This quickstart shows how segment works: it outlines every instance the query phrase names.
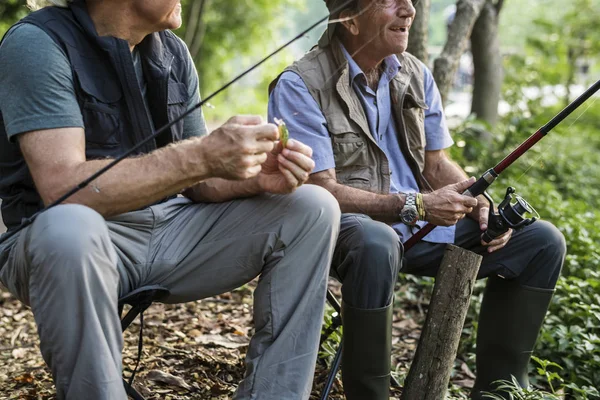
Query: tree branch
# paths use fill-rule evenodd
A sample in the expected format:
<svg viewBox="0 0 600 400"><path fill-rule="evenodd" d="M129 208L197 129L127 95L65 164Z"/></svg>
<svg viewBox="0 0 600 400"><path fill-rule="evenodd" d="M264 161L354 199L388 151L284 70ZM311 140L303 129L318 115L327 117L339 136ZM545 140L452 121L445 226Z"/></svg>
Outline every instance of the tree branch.
<svg viewBox="0 0 600 400"><path fill-rule="evenodd" d="M495 5L496 14L498 15L502 9L504 2L504 0L498 0L496 4Z"/></svg>
<svg viewBox="0 0 600 400"><path fill-rule="evenodd" d="M203 0L201 1L192 1L192 5L190 10L188 12L188 20L186 24L186 30L184 40L186 44L190 47L195 37L199 20L199 15L201 11Z"/></svg>
<svg viewBox="0 0 600 400"><path fill-rule="evenodd" d="M190 53L193 59L196 60L200 52L204 40L204 36L206 31L206 24L203 19L206 7L209 0L199 0L200 7L197 16L197 23L198 25L194 37L193 41L190 48Z"/></svg>

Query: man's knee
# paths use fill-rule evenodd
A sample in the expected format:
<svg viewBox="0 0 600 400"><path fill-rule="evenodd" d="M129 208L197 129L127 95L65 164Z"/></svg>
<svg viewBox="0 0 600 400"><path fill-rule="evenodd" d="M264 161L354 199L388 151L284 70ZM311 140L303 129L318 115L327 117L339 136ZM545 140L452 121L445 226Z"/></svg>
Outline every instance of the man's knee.
<svg viewBox="0 0 600 400"><path fill-rule="evenodd" d="M98 257L110 259L116 268L116 255L111 243L106 223L102 216L90 208L79 205L59 205L45 212L38 217L32 226L28 241L29 258L33 266L43 265L47 267L54 266L54 272L64 274L78 274L87 266L93 268L100 263L94 262L82 262L91 257L98 261Z"/></svg>
<svg viewBox="0 0 600 400"><path fill-rule="evenodd" d="M388 225L363 216L356 215L345 215L345 219L349 218L351 222L345 221L343 225L343 231L340 236L340 240L345 242L340 244L344 249L344 254L341 263L341 273L345 285L349 280L356 281L351 284L354 288L357 284L375 291L391 292L398 273L402 256L402 245L396 232Z"/></svg>
<svg viewBox="0 0 600 400"><path fill-rule="evenodd" d="M402 257L402 245L396 232L389 225L375 221L371 221L371 223L365 224L362 230L363 256L369 263L386 265L390 266L387 269L393 278L397 275L400 261ZM372 269L377 269L374 265Z"/></svg>
<svg viewBox="0 0 600 400"><path fill-rule="evenodd" d="M546 288L553 288L557 281L563 264L566 253L566 242L564 237L560 231L553 225L546 221L538 221L530 226L525 235L521 238L514 238L517 240L524 240L523 246L525 246L533 257L525 269L521 273L518 279L523 285Z"/></svg>
<svg viewBox="0 0 600 400"><path fill-rule="evenodd" d="M513 238L512 240L524 240L527 247L531 251L538 254L547 261L554 260L564 260L566 253L566 242L563 235L551 222L543 221L537 221L527 229L524 236L522 237Z"/></svg>
<svg viewBox="0 0 600 400"><path fill-rule="evenodd" d="M338 244L338 256L336 268L337 273L343 284L342 291L344 302L353 307L365 309L381 308L387 306L391 300L402 254L402 247L397 234L392 228L385 224L360 215L343 215L342 230Z"/></svg>
<svg viewBox="0 0 600 400"><path fill-rule="evenodd" d="M538 225L539 236L540 244L546 248L546 251L552 252L555 257L562 259L564 259L567 250L566 245L566 241L564 235L552 224L546 221L538 221L533 225Z"/></svg>
<svg viewBox="0 0 600 400"><path fill-rule="evenodd" d="M324 188L314 185L303 185L294 192L291 196L295 196L295 201L289 211L295 213L300 219L318 227L333 227L337 233L341 214L339 204L333 195Z"/></svg>
<svg viewBox="0 0 600 400"><path fill-rule="evenodd" d="M345 245L350 251L356 253L355 257L360 258L361 263L365 261L370 264L389 265L393 267L397 267L402 256L402 245L396 232L387 224L361 216L349 216L355 219L349 231L344 235Z"/></svg>

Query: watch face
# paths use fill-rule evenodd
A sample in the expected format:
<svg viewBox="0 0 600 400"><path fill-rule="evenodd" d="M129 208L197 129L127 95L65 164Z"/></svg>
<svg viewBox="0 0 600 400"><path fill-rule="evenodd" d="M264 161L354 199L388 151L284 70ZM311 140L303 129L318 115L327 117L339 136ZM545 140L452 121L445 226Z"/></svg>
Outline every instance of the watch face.
<svg viewBox="0 0 600 400"><path fill-rule="evenodd" d="M415 208L409 207L411 208L406 208L402 210L401 214L401 218L402 222L408 225L414 225L418 220L418 213L416 208Z"/></svg>

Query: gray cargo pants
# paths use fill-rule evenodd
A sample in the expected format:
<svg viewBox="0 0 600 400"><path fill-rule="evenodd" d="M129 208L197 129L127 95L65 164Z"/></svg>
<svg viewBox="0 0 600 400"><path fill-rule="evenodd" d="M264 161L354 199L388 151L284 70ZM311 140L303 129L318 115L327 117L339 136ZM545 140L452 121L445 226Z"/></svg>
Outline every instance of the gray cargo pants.
<svg viewBox="0 0 600 400"><path fill-rule="evenodd" d="M34 223L4 245L0 252L0 281L20 300L31 306L38 327L42 355L52 370L59 399L126 399L121 376L121 354L123 343L117 307L118 298L143 285L159 284L170 289L169 303L193 301L232 290L260 275L260 279L254 294L254 313L255 333L250 343L246 359L247 373L237 390L235 399L309 399L324 307L328 269L339 227L340 213L336 200L323 188L307 185L288 196L263 195L248 199L215 204L195 204L182 197L106 220L89 208L77 205L62 205L43 213Z"/></svg>

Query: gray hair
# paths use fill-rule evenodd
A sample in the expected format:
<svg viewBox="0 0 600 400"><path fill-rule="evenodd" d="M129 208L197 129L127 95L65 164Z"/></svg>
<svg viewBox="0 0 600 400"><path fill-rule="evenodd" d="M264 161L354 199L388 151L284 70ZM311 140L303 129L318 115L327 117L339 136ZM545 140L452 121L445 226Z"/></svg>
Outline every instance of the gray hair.
<svg viewBox="0 0 600 400"><path fill-rule="evenodd" d="M73 1L71 0L27 0L27 4L29 8L33 10L37 10L47 6L52 6L67 7L69 2Z"/></svg>

